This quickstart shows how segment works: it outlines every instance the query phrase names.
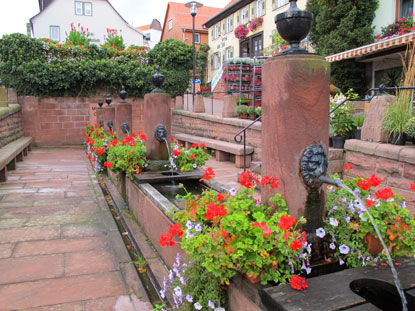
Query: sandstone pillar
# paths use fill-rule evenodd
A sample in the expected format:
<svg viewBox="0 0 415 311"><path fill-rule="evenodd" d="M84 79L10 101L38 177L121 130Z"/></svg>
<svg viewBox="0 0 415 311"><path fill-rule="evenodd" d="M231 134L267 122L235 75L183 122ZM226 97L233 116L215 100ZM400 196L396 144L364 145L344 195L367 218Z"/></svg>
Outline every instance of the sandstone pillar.
<svg viewBox="0 0 415 311"><path fill-rule="evenodd" d="M204 113L205 111L205 107L203 97L202 95L195 95L194 98L195 98L195 102L193 104L193 112L196 113Z"/></svg>
<svg viewBox="0 0 415 311"><path fill-rule="evenodd" d="M122 129L123 124L127 124L129 133L131 136L132 124L132 105L124 100L123 99L120 103L116 103L115 106L115 120L114 124L118 139L121 140L128 136L128 133L124 133Z"/></svg>
<svg viewBox="0 0 415 311"><path fill-rule="evenodd" d="M166 130L166 139L170 145L171 129L171 111L170 107L171 99L167 94L159 93L152 93L144 95L144 109L143 113L144 125L144 132L147 137L146 147L147 145L147 158L151 160L168 160L168 154L167 147L165 142L159 142L155 137L155 130L159 125L163 125Z"/></svg>
<svg viewBox="0 0 415 311"><path fill-rule="evenodd" d="M184 105L183 96L176 96L175 101L175 109L178 110L182 110L184 109Z"/></svg>
<svg viewBox="0 0 415 311"><path fill-rule="evenodd" d="M113 125L114 125L113 130L115 130L115 107L113 106L107 106L103 108L103 114L104 128L106 129L110 129L107 122L112 121Z"/></svg>
<svg viewBox="0 0 415 311"><path fill-rule="evenodd" d="M315 232L315 228L321 226L324 212L324 192L322 187L316 190L310 190L305 183L300 172L300 161L306 148L312 145L321 145L327 151L329 136L329 85L330 67L323 57L312 55L289 55L271 58L263 64L262 143L262 176L275 175L279 180L279 187L276 191L282 194L288 205L290 214L298 218L304 216L309 220L305 228L310 233ZM272 194L267 191L262 196L262 200L267 200Z"/></svg>
<svg viewBox="0 0 415 311"><path fill-rule="evenodd" d="M375 142L388 143L388 135L382 128L384 118L387 108L390 104L394 104L396 97L383 94L384 95L376 96L372 99L368 110L366 116L362 129L361 140Z"/></svg>
<svg viewBox="0 0 415 311"><path fill-rule="evenodd" d="M102 121L102 125L103 123L105 129L104 116L104 109L101 107L100 107L96 109L96 113L97 123L101 123L100 121Z"/></svg>
<svg viewBox="0 0 415 311"><path fill-rule="evenodd" d="M226 118L230 117L234 117L237 116L236 112L237 102L236 104L237 98L237 96L233 95L225 95L224 98L223 108L222 111L222 117L226 117Z"/></svg>

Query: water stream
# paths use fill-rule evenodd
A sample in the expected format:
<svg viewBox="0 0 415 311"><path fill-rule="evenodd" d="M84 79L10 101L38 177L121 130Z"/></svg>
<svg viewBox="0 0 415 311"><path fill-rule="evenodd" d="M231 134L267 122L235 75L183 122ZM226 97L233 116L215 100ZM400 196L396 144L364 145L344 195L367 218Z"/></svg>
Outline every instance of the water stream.
<svg viewBox="0 0 415 311"><path fill-rule="evenodd" d="M393 262L393 260L383 239L378 227L375 222L372 216L369 212L367 208L365 208L366 211L372 224L381 243L386 254L391 270L394 280L394 282L402 302L402 310L407 311L407 301L403 289ZM362 207L365 207L365 205L361 199L358 194L353 191L346 185L339 181L338 181L337 185L343 188L353 195Z"/></svg>
<svg viewBox="0 0 415 311"><path fill-rule="evenodd" d="M174 161L171 154L169 144L166 138L167 137L163 137L163 139L166 145L169 158L170 167L171 175L172 177L174 174L173 168L174 162ZM174 184L174 181L172 181L172 184Z"/></svg>

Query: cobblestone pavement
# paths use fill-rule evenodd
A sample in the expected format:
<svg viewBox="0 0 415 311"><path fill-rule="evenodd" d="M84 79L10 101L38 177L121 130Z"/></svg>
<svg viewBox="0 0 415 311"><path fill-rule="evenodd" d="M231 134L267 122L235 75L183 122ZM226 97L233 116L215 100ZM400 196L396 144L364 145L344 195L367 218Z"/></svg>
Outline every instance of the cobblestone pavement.
<svg viewBox="0 0 415 311"><path fill-rule="evenodd" d="M7 183L0 183L0 310L57 310L61 311L68 310L123 310L152 310L146 294L132 264L124 244L86 157L83 149L69 148L56 148L52 149L34 149L23 162L19 162L15 171L11 171Z"/></svg>

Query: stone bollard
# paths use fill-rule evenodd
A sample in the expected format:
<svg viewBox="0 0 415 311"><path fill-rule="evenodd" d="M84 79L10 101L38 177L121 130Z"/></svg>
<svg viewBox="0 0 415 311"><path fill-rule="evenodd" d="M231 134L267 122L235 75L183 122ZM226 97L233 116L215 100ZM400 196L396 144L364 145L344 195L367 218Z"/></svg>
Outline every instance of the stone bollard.
<svg viewBox="0 0 415 311"><path fill-rule="evenodd" d="M171 131L171 111L170 106L171 100L169 95L161 93L152 93L144 95L144 109L143 113L144 125L144 132L147 137L146 145L147 147L147 158L151 160L168 160L168 155L166 142L159 142L155 137L156 128L160 125L164 126L166 130L166 139L168 143L170 143Z"/></svg>
<svg viewBox="0 0 415 311"><path fill-rule="evenodd" d="M178 110L183 110L184 108L184 103L183 96L176 96L175 103L175 109Z"/></svg>
<svg viewBox="0 0 415 311"><path fill-rule="evenodd" d="M201 95L195 95L195 101L193 105L193 112L196 113L203 113L205 112L205 108L203 96Z"/></svg>
<svg viewBox="0 0 415 311"><path fill-rule="evenodd" d="M280 192L286 201L291 215L298 218L302 216L307 218L305 229L309 234L311 242L316 243L315 229L322 226L325 207L324 185L311 190L306 184L300 171L300 162L306 149L313 145L320 145L327 154L327 150L329 139L329 89L330 65L323 57L312 55L289 55L276 57L266 61L263 66L262 143L262 176L275 175L279 180L279 188L271 193ZM310 171L321 168L322 153L316 155L312 154L310 167L316 165ZM267 200L272 196L267 190L262 196L262 200Z"/></svg>
<svg viewBox="0 0 415 311"><path fill-rule="evenodd" d="M103 124L103 125L105 129L104 116L104 109L102 108L103 104L103 102L101 101L98 102L99 107L96 110L96 115L97 123Z"/></svg>
<svg viewBox="0 0 415 311"><path fill-rule="evenodd" d="M225 95L224 98L224 100L222 112L222 117L226 118L233 117L237 116L236 110L237 104L237 96L233 95Z"/></svg>
<svg viewBox="0 0 415 311"><path fill-rule="evenodd" d="M366 114L366 117L362 129L361 140L375 142L388 143L388 135L384 130L383 132L382 126L385 114L389 105L394 104L395 100L394 96L385 95L381 95L373 98Z"/></svg>

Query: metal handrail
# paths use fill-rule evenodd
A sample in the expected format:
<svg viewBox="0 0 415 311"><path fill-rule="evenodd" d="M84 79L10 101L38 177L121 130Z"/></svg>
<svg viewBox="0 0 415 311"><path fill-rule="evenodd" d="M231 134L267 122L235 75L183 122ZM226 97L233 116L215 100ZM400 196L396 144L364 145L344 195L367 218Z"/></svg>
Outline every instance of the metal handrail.
<svg viewBox="0 0 415 311"><path fill-rule="evenodd" d="M235 142L240 143L241 143L243 139L244 152L244 171L246 171L246 130L249 128L258 121L262 119L260 118L263 116L260 116L257 118L248 125L243 129L238 132L234 137Z"/></svg>

